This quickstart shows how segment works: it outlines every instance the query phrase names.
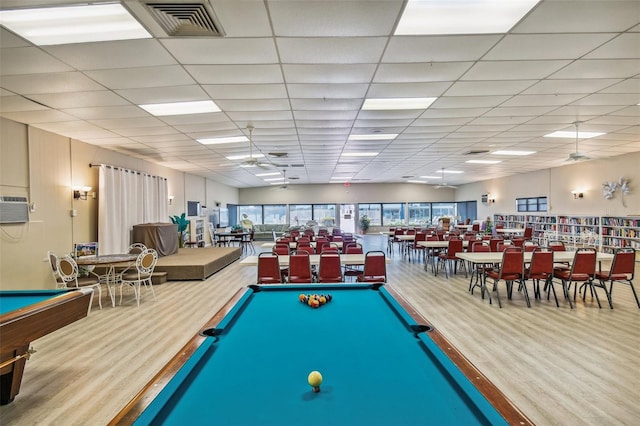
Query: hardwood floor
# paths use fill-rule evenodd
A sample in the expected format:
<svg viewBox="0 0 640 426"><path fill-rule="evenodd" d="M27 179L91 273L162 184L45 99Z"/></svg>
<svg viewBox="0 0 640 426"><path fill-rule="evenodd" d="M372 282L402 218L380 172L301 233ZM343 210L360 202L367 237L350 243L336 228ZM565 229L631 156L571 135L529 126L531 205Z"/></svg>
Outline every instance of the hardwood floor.
<svg viewBox="0 0 640 426"><path fill-rule="evenodd" d="M640 312L627 285L614 288L614 309L598 309L595 300L578 301L574 311L563 300L557 309L553 300L532 301L532 307L528 309L521 294L515 292L512 300L503 299L503 308L468 293L468 280L461 274L448 279L424 271L422 263L407 262L396 253L388 269L389 283L411 303L491 380L508 395L520 409L538 425L636 425L640 416ZM13 403L0 407L0 424L5 425L104 425L110 420L239 288L253 282L256 271L254 267L240 267L237 262L203 281L171 282L155 287L157 302L144 295L140 307L136 307L132 294L125 294L123 305L112 309L103 291L103 310L99 310L96 301L90 316L34 342L37 352L27 363L21 391ZM380 236L366 236L365 249L378 249L385 243Z"/></svg>

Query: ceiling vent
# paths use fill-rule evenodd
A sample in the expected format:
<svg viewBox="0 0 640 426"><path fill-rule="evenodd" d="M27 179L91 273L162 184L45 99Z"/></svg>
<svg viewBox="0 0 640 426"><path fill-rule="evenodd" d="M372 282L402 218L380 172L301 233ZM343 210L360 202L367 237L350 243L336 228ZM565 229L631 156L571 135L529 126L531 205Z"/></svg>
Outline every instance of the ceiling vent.
<svg viewBox="0 0 640 426"><path fill-rule="evenodd" d="M465 155L475 155L484 154L489 152L489 150L471 150L464 153L462 154Z"/></svg>
<svg viewBox="0 0 640 426"><path fill-rule="evenodd" d="M164 2L157 1L144 3L147 9L156 21L169 36L210 37L220 37L225 35L220 24L215 15L208 5L203 2L190 2L186 3Z"/></svg>
<svg viewBox="0 0 640 426"><path fill-rule="evenodd" d="M284 152L269 152L268 155L273 157L280 158L287 157L288 155L288 153Z"/></svg>

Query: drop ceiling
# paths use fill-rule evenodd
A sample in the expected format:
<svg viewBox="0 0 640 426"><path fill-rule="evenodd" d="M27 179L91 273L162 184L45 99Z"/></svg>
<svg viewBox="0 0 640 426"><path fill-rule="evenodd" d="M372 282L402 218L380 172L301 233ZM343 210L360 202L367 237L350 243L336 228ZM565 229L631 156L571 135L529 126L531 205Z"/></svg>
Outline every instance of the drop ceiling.
<svg viewBox="0 0 640 426"><path fill-rule="evenodd" d="M442 169L464 171L446 176L447 184L456 185L570 164L566 160L576 149L575 139L544 138L554 131L573 131L577 121L581 131L607 134L579 141L579 150L593 160L640 151L640 1L542 0L507 33L474 35L394 36L394 30L405 6L402 0L359 1L295 0L213 0L208 2L225 35L221 37L175 37L162 33L138 0L122 2L155 37L148 39L36 46L0 26L0 113L2 117L239 188L268 185L259 175L267 168L287 169L287 177L297 177L296 183L326 183L341 178L355 182L401 182L439 175ZM213 100L221 112L156 117L141 109L138 104ZM254 154L264 154L263 167L241 167L242 160L230 161L226 157L249 153L248 143L201 145L196 139L249 135L247 125L253 125ZM361 110L365 98L401 98L406 97L437 97L426 110ZM0 9L69 4L69 1L3 0ZM350 134L398 134L393 140L348 140ZM496 150L536 151L530 156L493 156ZM343 152L379 152L375 157L340 157ZM469 160L501 160L491 165L465 163ZM439 179L421 179L437 186Z"/></svg>

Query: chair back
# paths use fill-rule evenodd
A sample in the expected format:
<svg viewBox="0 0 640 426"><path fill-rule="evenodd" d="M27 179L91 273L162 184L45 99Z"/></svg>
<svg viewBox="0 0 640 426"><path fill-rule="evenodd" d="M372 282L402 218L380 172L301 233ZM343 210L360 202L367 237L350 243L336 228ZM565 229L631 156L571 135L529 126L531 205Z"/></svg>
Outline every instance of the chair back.
<svg viewBox="0 0 640 426"><path fill-rule="evenodd" d="M518 247L509 241L502 240L504 241L498 241L497 245L496 246L496 251L499 252L503 252L505 248L510 247Z"/></svg>
<svg viewBox="0 0 640 426"><path fill-rule="evenodd" d="M285 243L276 243L276 244L273 248L273 253L279 255L289 255L290 253L290 249L289 242Z"/></svg>
<svg viewBox="0 0 640 426"><path fill-rule="evenodd" d="M610 272L610 277L625 275L625 280L633 280L635 269L636 253L635 248L627 247L625 248L620 248L615 251Z"/></svg>
<svg viewBox="0 0 640 426"><path fill-rule="evenodd" d="M326 247L330 247L330 242L326 239L322 238L324 239L318 239L318 241L316 241L316 252L317 254L321 254Z"/></svg>
<svg viewBox="0 0 640 426"><path fill-rule="evenodd" d="M518 275L522 276L524 268L524 257L522 248L517 247L513 246L509 246L504 249L502 259L501 267L501 271L502 279L504 279L505 275Z"/></svg>
<svg viewBox="0 0 640 426"><path fill-rule="evenodd" d="M489 240L489 244L492 252L498 252L501 250L498 250L498 243L500 243L504 241L502 238L492 238Z"/></svg>
<svg viewBox="0 0 640 426"><path fill-rule="evenodd" d="M340 257L338 253L331 253L325 252L320 255L318 277L318 282L325 283L333 283L342 282L343 278L341 265L340 261Z"/></svg>
<svg viewBox="0 0 640 426"><path fill-rule="evenodd" d="M309 253L305 251L300 251L296 250L289 256L289 283L312 283L312 278L311 266Z"/></svg>
<svg viewBox="0 0 640 426"><path fill-rule="evenodd" d="M356 243L352 243L345 248L346 251L343 251L344 254L363 254L363 250L362 246Z"/></svg>
<svg viewBox="0 0 640 426"><path fill-rule="evenodd" d="M470 229L474 232L480 232L480 223L474 223L473 225L472 223L472 228Z"/></svg>
<svg viewBox="0 0 640 426"><path fill-rule="evenodd" d="M529 227L526 227L524 231L524 232L523 236L525 240L531 240L533 231L533 228Z"/></svg>
<svg viewBox="0 0 640 426"><path fill-rule="evenodd" d="M596 262L597 254L594 248L579 248L575 251L573 262L571 266L571 278L578 280L587 279L594 276L596 269Z"/></svg>
<svg viewBox="0 0 640 426"><path fill-rule="evenodd" d="M560 241L550 241L548 244L549 247L554 251L566 251L566 248L564 242Z"/></svg>
<svg viewBox="0 0 640 426"><path fill-rule="evenodd" d="M472 243L471 248L471 252L490 252L491 250L490 246L486 244L485 243L484 245L482 241L477 241Z"/></svg>
<svg viewBox="0 0 640 426"><path fill-rule="evenodd" d="M431 234L433 235L428 235L426 239L426 241L439 241L439 239L437 235L435 235Z"/></svg>
<svg viewBox="0 0 640 426"><path fill-rule="evenodd" d="M145 251L141 252L138 256L136 260L136 268L138 272L139 276L146 275L151 275L155 268L158 258L157 252L153 249L146 249Z"/></svg>
<svg viewBox="0 0 640 426"><path fill-rule="evenodd" d="M264 284L281 283L282 281L278 255L274 253L263 252L258 255L257 278L257 284Z"/></svg>
<svg viewBox="0 0 640 426"><path fill-rule="evenodd" d="M310 244L308 245L298 246L296 250L297 251L303 251L308 253L309 255L316 254L316 251L314 247L313 248Z"/></svg>
<svg viewBox="0 0 640 426"><path fill-rule="evenodd" d="M513 245L517 247L523 247L525 242L525 239L520 237L521 238L512 238L511 240Z"/></svg>
<svg viewBox="0 0 640 426"><path fill-rule="evenodd" d="M128 251L129 254L139 254L146 250L148 248L142 243L134 243L129 246ZM213 242L213 238L212 236L212 240Z"/></svg>
<svg viewBox="0 0 640 426"><path fill-rule="evenodd" d="M548 247L536 247L532 252L531 261L528 270L528 277L540 276L553 274L554 270L553 250Z"/></svg>
<svg viewBox="0 0 640 426"><path fill-rule="evenodd" d="M448 257L453 257L456 255L455 254L463 252L464 250L463 244L463 240L462 240L458 238L452 238L454 239L450 239L448 243L447 254Z"/></svg>
<svg viewBox="0 0 640 426"><path fill-rule="evenodd" d="M56 282L56 286L60 286L60 284L63 284L62 280L58 272L58 259L57 255L53 252L52 251L48 251L47 256L49 260L49 263L54 281Z"/></svg>
<svg viewBox="0 0 640 426"><path fill-rule="evenodd" d="M422 241L426 241L427 235L425 234L427 233L419 232L415 234L414 241L414 245L418 246L415 243Z"/></svg>
<svg viewBox="0 0 640 426"><path fill-rule="evenodd" d="M73 286L77 287L78 285L77 276L78 278L78 265L72 257L68 255L63 256L58 258L56 267L58 275L62 281L64 287L68 286L68 283L73 283Z"/></svg>
<svg viewBox="0 0 640 426"><path fill-rule="evenodd" d="M363 273L358 279L365 282L387 282L386 267L386 256L384 252L380 251L370 251L366 253L365 257Z"/></svg>
<svg viewBox="0 0 640 426"><path fill-rule="evenodd" d="M540 247L539 246L537 243L533 243L529 242L523 245L525 252L532 252L536 249ZM548 249L552 250L551 248Z"/></svg>

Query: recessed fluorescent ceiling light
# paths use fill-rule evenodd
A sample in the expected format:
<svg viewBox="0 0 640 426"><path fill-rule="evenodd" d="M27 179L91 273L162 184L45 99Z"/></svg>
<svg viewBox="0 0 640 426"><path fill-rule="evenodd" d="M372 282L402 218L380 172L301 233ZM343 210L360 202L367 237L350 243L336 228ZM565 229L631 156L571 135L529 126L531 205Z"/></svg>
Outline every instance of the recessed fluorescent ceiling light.
<svg viewBox="0 0 640 426"><path fill-rule="evenodd" d="M282 177L276 178L262 179L266 182L283 181L284 179L284 177L280 176Z"/></svg>
<svg viewBox="0 0 640 426"><path fill-rule="evenodd" d="M556 138L570 138L575 139L576 137L576 131L557 131L543 136L545 137ZM595 137L607 134L602 132L585 132L577 131L577 137L580 139L586 139Z"/></svg>
<svg viewBox="0 0 640 426"><path fill-rule="evenodd" d="M348 176L342 177L333 176L329 179L334 180L349 180L353 178L352 176Z"/></svg>
<svg viewBox="0 0 640 426"><path fill-rule="evenodd" d="M451 170L441 170L441 173L450 174L459 174L464 173L463 171Z"/></svg>
<svg viewBox="0 0 640 426"><path fill-rule="evenodd" d="M273 182L269 184L271 185L285 185L291 183L288 181L284 181L282 182Z"/></svg>
<svg viewBox="0 0 640 426"><path fill-rule="evenodd" d="M410 183L424 184L429 183L425 181L413 180L408 180L405 182Z"/></svg>
<svg viewBox="0 0 640 426"><path fill-rule="evenodd" d="M477 164L496 164L502 162L498 160L467 160L466 163Z"/></svg>
<svg viewBox="0 0 640 426"><path fill-rule="evenodd" d="M352 152L348 153L342 153L341 156L344 157L371 157L376 156L379 154L376 152Z"/></svg>
<svg viewBox="0 0 640 426"><path fill-rule="evenodd" d="M198 142L205 145L212 144L221 144L239 142L247 142L250 140L245 136L239 136L235 137L229 137L213 138L197 139Z"/></svg>
<svg viewBox="0 0 640 426"><path fill-rule="evenodd" d="M422 179L441 179L441 176L418 176Z"/></svg>
<svg viewBox="0 0 640 426"><path fill-rule="evenodd" d="M22 37L37 45L52 45L134 39L151 38L150 34L140 24L121 4L105 4L74 6L32 8L0 11L0 24Z"/></svg>
<svg viewBox="0 0 640 426"><path fill-rule="evenodd" d="M535 151L525 151L505 150L500 150L492 152L492 154L498 155L519 156L523 156L530 155L535 153Z"/></svg>
<svg viewBox="0 0 640 426"><path fill-rule="evenodd" d="M170 103L164 103L154 104L138 105L144 110L155 116L163 116L180 115L195 114L215 112L219 112L220 108L211 100L205 101L180 102Z"/></svg>
<svg viewBox="0 0 640 426"><path fill-rule="evenodd" d="M276 176L281 174L278 172L271 172L269 173L264 173L254 175L257 177Z"/></svg>
<svg viewBox="0 0 640 426"><path fill-rule="evenodd" d="M426 109L438 98L432 97L427 98L383 98L365 99L362 110L398 110L421 109Z"/></svg>
<svg viewBox="0 0 640 426"><path fill-rule="evenodd" d="M539 0L469 0L465 1L455 0L409 0L406 6L395 32L395 35L417 35L506 33L526 14L537 4Z"/></svg>
<svg viewBox="0 0 640 426"><path fill-rule="evenodd" d="M390 140L395 138L399 135L397 134L383 134L380 133L376 134L368 134L350 135L347 139L353 141L370 140Z"/></svg>
<svg viewBox="0 0 640 426"><path fill-rule="evenodd" d="M238 155L225 157L229 160L239 160L251 158L260 158L264 157L264 154L255 154L251 155L249 154L246 154L242 155Z"/></svg>

